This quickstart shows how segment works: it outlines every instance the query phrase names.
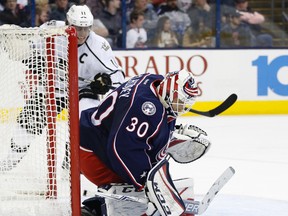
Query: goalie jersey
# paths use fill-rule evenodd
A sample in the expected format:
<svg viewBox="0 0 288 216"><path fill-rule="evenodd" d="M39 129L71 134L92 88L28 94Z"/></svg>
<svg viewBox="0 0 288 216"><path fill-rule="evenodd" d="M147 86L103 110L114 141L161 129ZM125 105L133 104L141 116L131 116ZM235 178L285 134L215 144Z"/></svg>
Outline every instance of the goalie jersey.
<svg viewBox="0 0 288 216"><path fill-rule="evenodd" d="M132 184L138 189L142 188L145 183L147 174L152 167L165 156L166 149L175 125L176 118L163 106L158 97L156 88L163 79L162 75L142 74L131 79L124 83L108 95L104 101L97 107L82 111L80 122L80 146L91 151L112 170L116 173L127 183Z"/></svg>

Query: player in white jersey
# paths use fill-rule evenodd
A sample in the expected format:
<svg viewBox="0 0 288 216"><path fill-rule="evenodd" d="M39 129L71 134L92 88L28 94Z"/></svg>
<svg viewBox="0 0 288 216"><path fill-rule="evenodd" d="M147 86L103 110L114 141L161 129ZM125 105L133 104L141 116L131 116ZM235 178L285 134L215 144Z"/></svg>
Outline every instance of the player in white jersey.
<svg viewBox="0 0 288 216"><path fill-rule="evenodd" d="M80 102L79 106L80 112L85 109L97 106L99 103L99 94L102 95L107 93L111 89L117 87L124 82L124 74L121 67L118 64L111 48L107 40L102 37L97 35L91 30L94 18L90 10L86 5L82 6L73 5L69 10L67 14L67 18L68 24L76 28L78 40L78 66ZM93 79L92 83L88 82Z"/></svg>
<svg viewBox="0 0 288 216"><path fill-rule="evenodd" d="M110 46L107 40L100 36L96 35L96 33L91 30L92 28L94 18L90 10L86 5L80 6L73 5L69 10L67 14L67 21L70 26L74 26L77 32L78 46L78 67L79 89L79 118L82 111L99 105L100 101L100 95L104 95L110 90L120 86L124 81L125 76L121 68L118 64ZM62 164L67 164L68 160L66 156Z"/></svg>
<svg viewBox="0 0 288 216"><path fill-rule="evenodd" d="M80 115L82 110L97 106L99 103L99 95L105 95L109 90L117 87L124 82L124 73L118 64L108 41L91 30L92 28L94 18L90 10L86 5L80 6L73 5L69 10L67 14L67 21L70 26L74 26L77 32L78 44L78 61L79 93L79 103ZM42 27L64 26L66 22L52 20L42 25Z"/></svg>
<svg viewBox="0 0 288 216"><path fill-rule="evenodd" d="M124 74L121 67L118 64L109 43L102 37L97 35L91 30L92 28L94 18L90 10L86 5L82 6L73 5L69 10L67 14L67 24L76 28L77 33L78 43L78 66L79 88L79 117L83 109L84 110L92 107L99 106L101 95L105 95L108 91L117 87L124 82ZM33 118L34 115L42 117L45 108L40 106L39 110L33 111L29 111L29 103L23 110L17 120L19 123L15 129L14 134L24 134L25 138L14 136L11 140L11 153L9 153L8 158L0 162L3 171L8 171L15 167L25 155L26 155L31 143L37 135L41 135L46 124L32 123L28 121ZM52 20L42 25L41 28L58 27L67 25L62 21ZM56 94L56 101L58 102L57 111L59 112L64 108L63 105L68 103L61 103L66 95ZM43 104L42 95L36 94L32 98L31 103ZM56 53L58 61L65 61L66 57L61 55L60 51ZM33 62L38 61L37 59L33 59L26 63L31 65L29 67L33 68ZM56 40L56 52L57 50L57 43L64 43L60 39ZM63 164L68 164L68 159L65 157ZM61 85L55 88L61 93ZM60 67L56 73L62 72ZM38 46L37 45L37 41L33 42ZM38 122L42 122L40 118Z"/></svg>

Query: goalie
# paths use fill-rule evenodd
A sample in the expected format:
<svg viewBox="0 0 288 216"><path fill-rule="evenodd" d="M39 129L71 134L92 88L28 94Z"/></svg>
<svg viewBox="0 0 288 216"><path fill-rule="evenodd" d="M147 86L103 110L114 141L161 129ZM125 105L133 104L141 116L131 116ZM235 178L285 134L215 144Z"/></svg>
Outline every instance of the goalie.
<svg viewBox="0 0 288 216"><path fill-rule="evenodd" d="M209 150L210 143L205 132L196 126L188 125L175 126L177 117L187 112L194 103L199 91L195 81L191 73L185 70L181 70L169 73L164 77L160 75L144 74L133 77L107 96L100 106L83 111L80 120L80 171L103 192L114 193L133 193L133 196L144 196L143 189L150 201L149 205L139 206L133 202L113 202L109 200L102 200L96 197L89 199L83 203L82 215L141 215L145 213L149 215L181 215L185 209L182 199L193 198L193 185L189 179L173 182L169 174L168 160L162 159L169 155L176 161L180 163L188 163L198 159ZM131 191L131 186L136 189Z"/></svg>

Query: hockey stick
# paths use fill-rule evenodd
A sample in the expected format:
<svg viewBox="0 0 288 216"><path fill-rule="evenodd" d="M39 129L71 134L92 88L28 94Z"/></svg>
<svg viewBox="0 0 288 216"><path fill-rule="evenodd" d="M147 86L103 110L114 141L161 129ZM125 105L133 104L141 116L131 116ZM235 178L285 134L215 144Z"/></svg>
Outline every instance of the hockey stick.
<svg viewBox="0 0 288 216"><path fill-rule="evenodd" d="M82 78L84 77L78 77L78 80L85 82L89 84L92 82L93 82L93 80Z"/></svg>
<svg viewBox="0 0 288 216"><path fill-rule="evenodd" d="M200 111L193 109L189 109L189 113L190 112L201 115L208 117L213 117L217 115L218 115L226 110L230 107L235 103L237 99L237 95L235 94L231 94L227 99L218 106L211 110L207 111Z"/></svg>
<svg viewBox="0 0 288 216"><path fill-rule="evenodd" d="M209 190L204 197L199 205L198 212L195 214L201 214L205 212L209 206L211 202L215 197L218 193L228 181L232 178L235 173L235 171L233 167L228 167L218 178L213 184L210 188ZM187 210L187 205L186 208ZM189 200L188 202L190 202Z"/></svg>
<svg viewBox="0 0 288 216"><path fill-rule="evenodd" d="M232 177L234 175L235 171L232 167L228 167L218 178L213 184L210 188L209 190L203 198L202 201L183 200L185 204L186 210L185 208L185 213L190 214L203 214L207 209L212 201L218 193L223 187ZM96 196L102 197L115 200L122 201L138 202L139 203L147 204L150 201L146 198L142 198L117 194L113 194L98 192L96 192Z"/></svg>

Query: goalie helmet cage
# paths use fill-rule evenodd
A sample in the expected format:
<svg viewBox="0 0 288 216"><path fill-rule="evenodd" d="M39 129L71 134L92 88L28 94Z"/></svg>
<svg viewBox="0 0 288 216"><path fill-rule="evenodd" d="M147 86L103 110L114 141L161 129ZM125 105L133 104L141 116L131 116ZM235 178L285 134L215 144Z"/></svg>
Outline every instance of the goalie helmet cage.
<svg viewBox="0 0 288 216"><path fill-rule="evenodd" d="M57 216L80 215L80 183L79 160L79 139L78 90L77 41L76 32L73 27L23 28L12 25L2 25L0 29L0 63L1 67L0 94L1 98L0 109L0 215L26 215L39 215L43 216L50 215Z"/></svg>

